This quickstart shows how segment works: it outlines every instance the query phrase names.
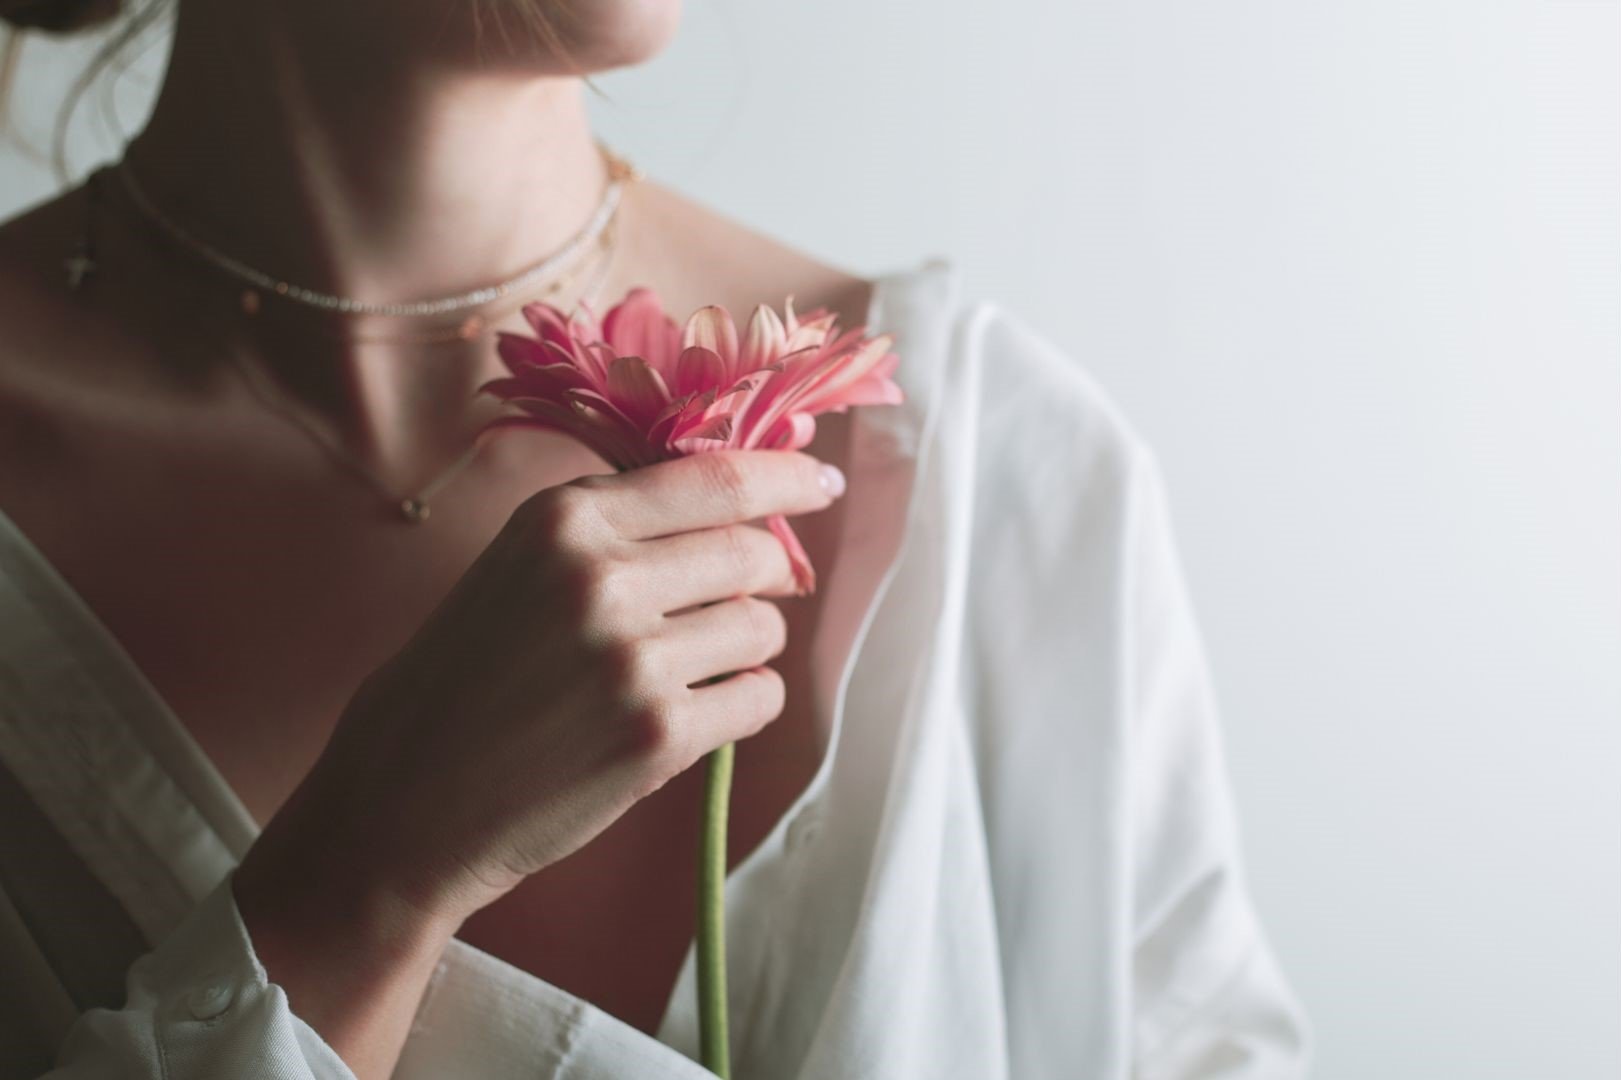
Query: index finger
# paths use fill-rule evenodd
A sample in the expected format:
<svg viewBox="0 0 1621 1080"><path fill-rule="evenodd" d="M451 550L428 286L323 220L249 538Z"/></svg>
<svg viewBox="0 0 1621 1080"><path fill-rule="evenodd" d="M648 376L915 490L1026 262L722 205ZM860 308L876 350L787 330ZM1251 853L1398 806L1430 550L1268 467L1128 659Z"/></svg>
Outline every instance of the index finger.
<svg viewBox="0 0 1621 1080"><path fill-rule="evenodd" d="M615 474L593 474L569 482L593 490L597 512L625 539L640 540L749 521L775 514L791 515L819 510L831 504L839 482L824 480L823 463L813 456L798 450L725 449L695 454Z"/></svg>

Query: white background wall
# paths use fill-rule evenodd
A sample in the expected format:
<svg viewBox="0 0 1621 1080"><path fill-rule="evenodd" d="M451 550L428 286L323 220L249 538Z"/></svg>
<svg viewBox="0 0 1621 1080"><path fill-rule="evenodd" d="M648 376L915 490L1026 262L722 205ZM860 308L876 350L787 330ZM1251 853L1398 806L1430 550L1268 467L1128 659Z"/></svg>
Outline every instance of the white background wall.
<svg viewBox="0 0 1621 1080"><path fill-rule="evenodd" d="M1594 0L1370 0L1338 5L1234 0L1222 5L968 0L689 0L681 38L654 63L599 80L614 101L593 103L601 134L664 181L849 270L871 274L938 252L958 258L974 293L1003 301L1089 365L1160 449L1218 681L1258 902L1317 1026L1320 1077L1336 1080L1612 1080L1621 1074L1621 283L1621 6ZM27 62L19 110L25 129L40 132L82 50L38 47ZM7 149L0 158L0 214L53 191L51 175ZM152 87L126 79L120 101L127 130L138 124ZM75 177L113 146L84 123ZM161 42L137 68L160 68Z"/></svg>

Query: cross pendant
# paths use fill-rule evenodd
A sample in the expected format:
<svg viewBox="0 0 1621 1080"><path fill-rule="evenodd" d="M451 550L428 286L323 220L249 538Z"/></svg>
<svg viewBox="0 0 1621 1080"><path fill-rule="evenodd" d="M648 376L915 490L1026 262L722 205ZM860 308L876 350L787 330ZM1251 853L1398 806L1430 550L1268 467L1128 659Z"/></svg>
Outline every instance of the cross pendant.
<svg viewBox="0 0 1621 1080"><path fill-rule="evenodd" d="M66 272L67 280L70 289L76 290L80 288L83 282L95 269L95 260L87 252L79 251L64 260L64 268Z"/></svg>

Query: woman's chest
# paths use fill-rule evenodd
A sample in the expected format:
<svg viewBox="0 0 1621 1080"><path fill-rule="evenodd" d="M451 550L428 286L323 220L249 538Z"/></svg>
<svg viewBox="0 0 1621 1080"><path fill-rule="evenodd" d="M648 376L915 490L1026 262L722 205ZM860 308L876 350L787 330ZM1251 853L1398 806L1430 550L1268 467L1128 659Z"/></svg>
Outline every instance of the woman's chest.
<svg viewBox="0 0 1621 1080"><path fill-rule="evenodd" d="M488 541L472 535L456 544L452 530L400 560L339 538L307 545L293 529L266 543L264 521L229 525L201 516L187 521L130 520L99 530L64 530L47 546L72 585L147 678L248 812L262 824L271 817L318 756L350 697L365 675L403 644ZM636 806L584 849L542 872L468 922L460 935L466 942L572 993L648 1033L656 1031L695 927L696 865L702 762ZM788 687L783 714L758 735L739 745L730 826L732 867L758 846L812 779L825 739L810 660L816 606L805 601L782 601L789 626L788 649L773 661ZM821 566L833 532L802 525L800 533Z"/></svg>
<svg viewBox="0 0 1621 1080"><path fill-rule="evenodd" d="M457 937L585 1000L651 1036L657 1033L696 928L697 867L705 761L701 761L638 804L584 848L526 880L517 889L467 920ZM780 731L773 743L757 736L738 745L728 824L728 872L734 869L764 841L813 778L818 763L816 746L792 746L796 733L808 733L814 722L807 701L792 698L794 683L790 682L790 704L772 726Z"/></svg>
<svg viewBox="0 0 1621 1080"><path fill-rule="evenodd" d="M367 491L324 482L281 490L268 502L250 460L225 470L245 477L241 486L213 480L206 455L186 455L199 471L129 470L143 458L82 455L96 464L48 485L0 475L4 504L160 696L249 814L262 825L273 815L319 755L360 681L400 649L492 539L528 492L602 467L593 454L565 456L560 445L547 470L485 486L472 471L422 525L377 521L383 507L366 505ZM586 847L534 877L468 922L460 936L469 943L576 995L651 1034L657 1027L695 928L695 876L703 767L701 763L636 806ZM788 648L771 663L784 677L787 704L778 719L738 747L730 823L730 865L735 866L761 843L810 782L828 737L811 659L823 595L778 602L788 622ZM829 577L842 531L842 504L793 522L821 577ZM810 452L842 463L843 428L829 422Z"/></svg>

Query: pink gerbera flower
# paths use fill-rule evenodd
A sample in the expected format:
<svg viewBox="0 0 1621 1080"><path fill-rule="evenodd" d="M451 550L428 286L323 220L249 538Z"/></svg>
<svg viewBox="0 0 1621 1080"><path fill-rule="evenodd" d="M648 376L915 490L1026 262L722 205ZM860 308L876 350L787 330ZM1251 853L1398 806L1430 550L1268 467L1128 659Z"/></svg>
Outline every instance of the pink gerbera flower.
<svg viewBox="0 0 1621 1080"><path fill-rule="evenodd" d="M902 391L890 378L898 363L890 335L863 337L865 326L837 333L835 314L819 308L797 318L789 295L783 318L763 302L754 309L741 340L729 312L714 304L699 308L679 328L649 287L634 287L598 321L583 300L572 317L542 301L521 309L536 336L502 332L498 338L498 354L511 373L479 387L521 408L524 414L499 418L487 426L536 426L561 431L581 441L619 470L716 449L801 449L813 439L817 413L845 411L850 405L901 403ZM815 590L815 575L801 544L781 514L765 520L787 550L801 594Z"/></svg>

